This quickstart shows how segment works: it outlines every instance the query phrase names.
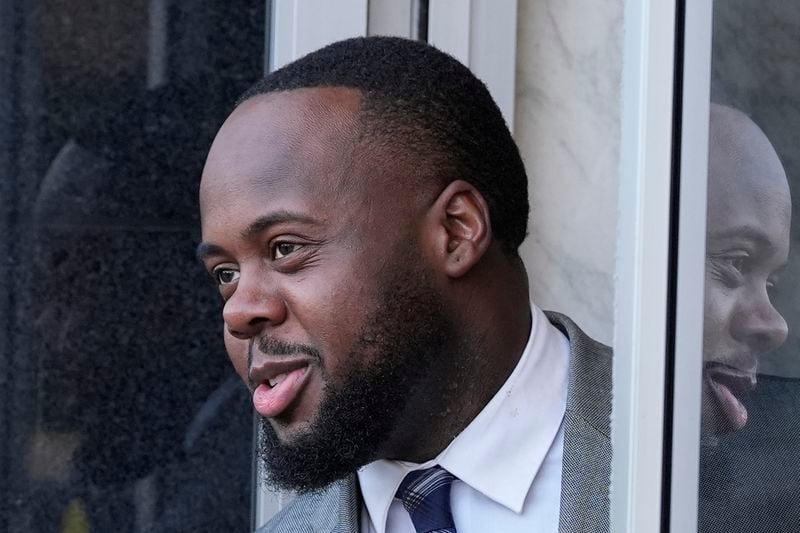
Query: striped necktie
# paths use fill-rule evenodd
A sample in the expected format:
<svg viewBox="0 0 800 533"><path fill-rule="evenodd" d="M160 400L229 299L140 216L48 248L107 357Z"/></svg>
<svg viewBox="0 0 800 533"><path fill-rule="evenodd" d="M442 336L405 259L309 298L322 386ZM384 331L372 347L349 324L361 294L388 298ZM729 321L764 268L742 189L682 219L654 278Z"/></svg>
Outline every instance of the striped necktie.
<svg viewBox="0 0 800 533"><path fill-rule="evenodd" d="M403 480L396 494L410 515L413 524L417 533L456 533L450 506L450 489L455 477L440 466L435 466L428 469L410 472Z"/></svg>

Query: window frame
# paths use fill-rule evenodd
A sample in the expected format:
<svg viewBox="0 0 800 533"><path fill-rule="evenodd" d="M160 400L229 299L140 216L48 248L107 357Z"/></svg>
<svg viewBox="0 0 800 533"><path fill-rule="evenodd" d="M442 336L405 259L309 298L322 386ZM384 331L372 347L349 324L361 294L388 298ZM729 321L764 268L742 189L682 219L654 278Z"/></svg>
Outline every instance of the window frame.
<svg viewBox="0 0 800 533"><path fill-rule="evenodd" d="M613 531L680 533L697 531L701 400L705 242L712 23L712 0L657 2L626 1L626 30L623 79L623 120L615 323L614 402L612 437L614 460L612 466L611 525Z"/></svg>
<svg viewBox="0 0 800 533"><path fill-rule="evenodd" d="M626 0L624 9L625 33L623 44L622 109L615 300L612 426L612 457L610 508L611 530L649 533L661 530L663 454L664 450L665 388L668 360L668 309L671 219L673 196L672 178L676 26L676 2L659 0Z"/></svg>
<svg viewBox="0 0 800 533"><path fill-rule="evenodd" d="M672 238L673 254L677 254L674 336L673 380L670 428L667 438L671 438L671 455L664 460L670 476L669 508L664 510L671 533L695 532L698 527L698 507L701 416L706 226L706 209L708 172L710 92L713 1L709 0L683 2L682 54L675 68L682 68L679 99L680 117L675 137L680 146L676 154L679 186L677 235Z"/></svg>

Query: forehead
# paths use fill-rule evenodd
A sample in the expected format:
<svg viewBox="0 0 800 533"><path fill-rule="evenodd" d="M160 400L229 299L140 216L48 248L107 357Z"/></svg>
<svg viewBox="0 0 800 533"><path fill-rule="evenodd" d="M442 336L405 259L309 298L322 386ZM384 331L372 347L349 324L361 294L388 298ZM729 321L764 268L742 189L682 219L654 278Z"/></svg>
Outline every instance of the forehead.
<svg viewBox="0 0 800 533"><path fill-rule="evenodd" d="M214 140L206 162L201 183L201 210L205 213L219 201L231 196L270 194L275 195L290 191L333 192L345 186L359 133L359 119L360 97L357 91L340 88L322 88L318 89L302 89L256 96L241 104L225 122Z"/></svg>
<svg viewBox="0 0 800 533"><path fill-rule="evenodd" d="M772 238L781 239L788 230L791 207L790 195L785 171L774 149L762 131L747 117L731 110L719 109L712 112L710 134L708 205L708 229L711 234L716 230L722 230L733 224L759 227Z"/></svg>

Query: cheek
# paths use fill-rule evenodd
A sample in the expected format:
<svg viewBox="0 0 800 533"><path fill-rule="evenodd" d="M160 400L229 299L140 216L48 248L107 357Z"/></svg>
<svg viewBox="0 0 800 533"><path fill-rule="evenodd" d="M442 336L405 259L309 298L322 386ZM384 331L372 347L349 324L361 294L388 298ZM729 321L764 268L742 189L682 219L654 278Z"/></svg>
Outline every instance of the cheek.
<svg viewBox="0 0 800 533"><path fill-rule="evenodd" d="M706 278L706 282L704 302L704 325L703 330L704 360L719 354L732 338L730 334L736 295L735 291L721 285L718 281Z"/></svg>
<svg viewBox="0 0 800 533"><path fill-rule="evenodd" d="M354 345L358 340L369 316L380 302L374 283L374 275L363 274L363 271L355 271L356 265L351 269L333 272L319 272L296 281L289 289L286 296L287 304L308 342L322 353L324 365L332 374L336 374L336 369L350 353Z"/></svg>

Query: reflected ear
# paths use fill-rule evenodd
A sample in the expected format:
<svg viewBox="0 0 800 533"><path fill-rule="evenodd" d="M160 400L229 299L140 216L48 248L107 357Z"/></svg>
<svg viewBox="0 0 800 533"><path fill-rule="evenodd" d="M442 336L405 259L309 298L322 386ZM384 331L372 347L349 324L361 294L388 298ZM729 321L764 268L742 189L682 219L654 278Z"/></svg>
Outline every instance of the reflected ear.
<svg viewBox="0 0 800 533"><path fill-rule="evenodd" d="M432 221L435 227L433 233L436 256L445 272L450 278L458 278L467 273L483 256L491 243L492 239L489 208L481 193L472 185L462 180L457 180L450 183L440 194L430 211Z"/></svg>

